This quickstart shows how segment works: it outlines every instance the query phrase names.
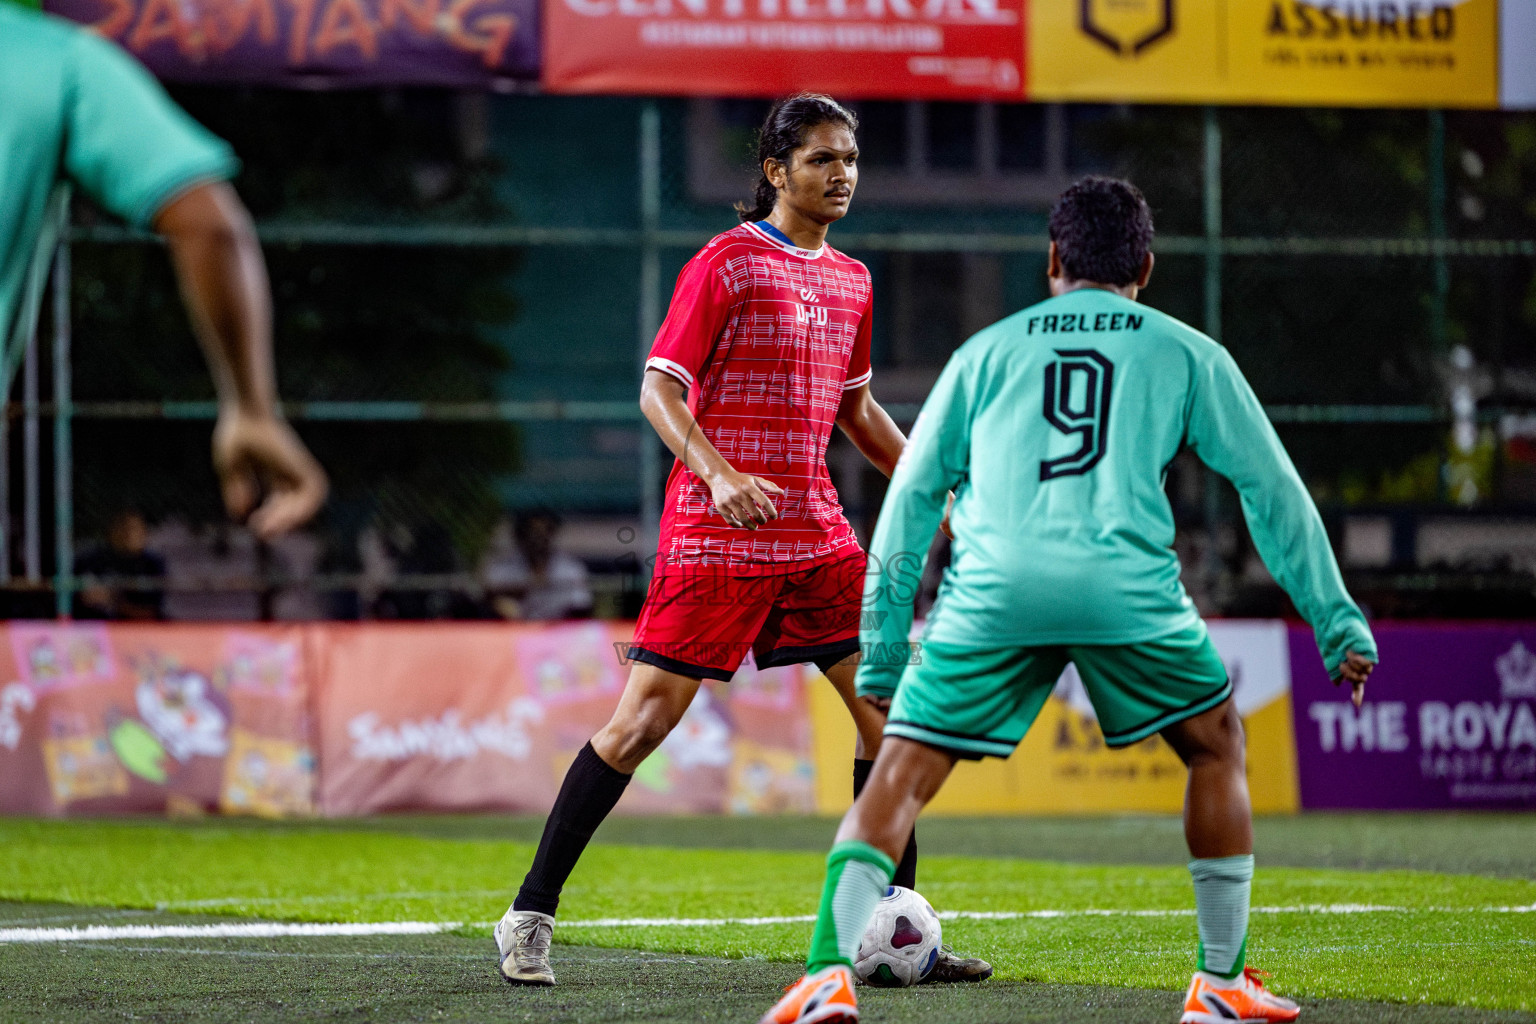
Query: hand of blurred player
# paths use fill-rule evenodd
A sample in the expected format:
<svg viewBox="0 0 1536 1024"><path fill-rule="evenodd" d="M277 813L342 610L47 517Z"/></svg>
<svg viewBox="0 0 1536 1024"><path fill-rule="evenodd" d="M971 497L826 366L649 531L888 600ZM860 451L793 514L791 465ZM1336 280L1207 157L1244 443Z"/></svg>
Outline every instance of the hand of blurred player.
<svg viewBox="0 0 1536 1024"><path fill-rule="evenodd" d="M236 411L221 413L213 433L213 460L226 508L233 519L245 522L258 537L267 540L301 525L313 517L325 499L329 485L324 471L286 422L271 416L253 415Z"/></svg>
<svg viewBox="0 0 1536 1024"><path fill-rule="evenodd" d="M1349 650L1339 668L1339 676L1334 681L1336 685L1347 680L1352 684L1352 700L1357 710L1363 703L1365 685L1375 666L1375 662L1363 655Z"/></svg>
<svg viewBox="0 0 1536 1024"><path fill-rule="evenodd" d="M782 496L785 492L779 486L763 478L728 470L720 475L710 484L713 502L718 512L731 526L753 530L780 516L768 494Z"/></svg>
<svg viewBox="0 0 1536 1024"><path fill-rule="evenodd" d="M955 494L951 491L948 496L947 502L943 519L940 525L940 529L948 539L952 541L955 538L951 528L951 515L955 501Z"/></svg>

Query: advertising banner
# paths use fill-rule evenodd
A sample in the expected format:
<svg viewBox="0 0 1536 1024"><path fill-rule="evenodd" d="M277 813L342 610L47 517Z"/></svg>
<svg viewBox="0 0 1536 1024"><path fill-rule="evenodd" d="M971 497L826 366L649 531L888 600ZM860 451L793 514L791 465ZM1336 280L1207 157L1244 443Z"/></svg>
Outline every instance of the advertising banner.
<svg viewBox="0 0 1536 1024"><path fill-rule="evenodd" d="M125 47L162 79L184 82L232 82L297 87L417 85L487 88L511 80L538 77L538 0L45 0L44 9L83 24Z"/></svg>
<svg viewBox="0 0 1536 1024"><path fill-rule="evenodd" d="M544 0L544 84L550 91L588 93L649 93L719 96L775 96L808 89L829 92L841 98L985 99L1021 97L1024 52L1023 0Z"/></svg>
<svg viewBox="0 0 1536 1024"><path fill-rule="evenodd" d="M327 815L352 816L399 809L547 811L572 759L613 712L629 672L623 658L633 626L626 623L589 622L543 626L396 624L386 628L331 628L315 632L316 661L327 684L319 695L321 810ZM808 718L801 667L756 671L748 665L731 682L704 684L679 726L637 772L620 806L621 813L807 812L815 807Z"/></svg>
<svg viewBox="0 0 1536 1024"><path fill-rule="evenodd" d="M1030 100L1363 106L1497 107L1499 102L1499 0L1082 0L1058 3L1037 1L1029 3L1026 93Z"/></svg>
<svg viewBox="0 0 1536 1024"><path fill-rule="evenodd" d="M10 622L0 630L0 661L8 669L0 694L0 812L53 815L137 812L201 813L211 811L272 816L313 813L316 772L308 709L310 684L300 628L145 625L99 625Z"/></svg>
<svg viewBox="0 0 1536 1024"><path fill-rule="evenodd" d="M1177 812L1182 805L1187 772L1171 748L1157 736L1118 751L1107 748L1076 670L1069 666L1022 744L1010 759L961 762L930 807L933 812L951 814ZM1271 621L1212 621L1209 629L1234 685L1234 698L1247 729L1249 781L1254 809L1261 813L1286 813L1298 809L1290 701L1290 655L1285 624ZM853 746L853 732L847 713L827 683L813 690L818 756L818 807L825 813L840 813L850 802L847 765Z"/></svg>
<svg viewBox="0 0 1536 1024"><path fill-rule="evenodd" d="M317 624L304 626L16 623L0 628L0 814L75 815L134 813L352 816L394 810L542 812L549 807L573 756L610 715L627 677L628 623L498 624ZM1310 631L1277 621L1217 621L1209 624L1247 730L1249 780L1255 811L1272 814L1304 809L1536 809L1536 624L1377 624L1382 661L1360 710L1326 677ZM619 808L626 813L840 813L849 804L854 727L830 684L807 666L756 671L749 663L729 683L705 683L679 727L637 772ZM1123 750L1107 750L1080 682L1069 668L1018 752L1006 761L963 762L932 806L940 814L1174 812L1182 803L1186 772L1170 748L1156 737Z"/></svg>
<svg viewBox="0 0 1536 1024"><path fill-rule="evenodd" d="M1500 16L1500 105L1505 109L1536 110L1536 4L1528 0L1503 0Z"/></svg>
<svg viewBox="0 0 1536 1024"><path fill-rule="evenodd" d="M544 83L551 91L769 97L809 88L846 98L939 99L1370 106L1498 107L1500 100L1501 0L544 0ZM1519 68L1531 64L1529 38L1503 32L1506 103L1524 94ZM1529 20L1529 0L1503 0L1503 18L1516 28Z"/></svg>
<svg viewBox="0 0 1536 1024"><path fill-rule="evenodd" d="M1293 629L1290 639L1295 663L1294 704L1302 805L1308 809L1360 808L1379 809L1536 809L1536 625L1449 625L1423 626L1381 624L1374 627L1382 661L1367 687L1367 700L1358 711L1350 702L1347 687L1334 688L1320 665L1310 631Z"/></svg>

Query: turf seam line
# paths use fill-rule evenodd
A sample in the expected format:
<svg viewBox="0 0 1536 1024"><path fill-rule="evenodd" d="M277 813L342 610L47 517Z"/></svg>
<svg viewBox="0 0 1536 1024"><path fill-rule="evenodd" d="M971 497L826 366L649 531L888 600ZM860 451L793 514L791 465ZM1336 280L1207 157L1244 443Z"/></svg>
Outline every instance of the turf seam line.
<svg viewBox="0 0 1536 1024"><path fill-rule="evenodd" d="M98 925L62 928L0 928L0 943L90 942L126 939L205 938L351 937L386 935L431 935L466 927L490 929L494 922L469 923L408 921L363 923L304 923L248 922L199 925ZM559 929L645 927L694 927L757 926L814 922L814 915L784 916L728 918L608 918L559 922ZM1464 913L1513 914L1536 913L1536 904L1516 906L1459 907L1415 907L1363 904L1328 904L1324 905L1264 906L1251 908L1254 914ZM943 920L997 921L1075 917L1185 917L1195 915L1193 909L1088 909L1072 910L1044 910L1008 912L942 911L937 915Z"/></svg>

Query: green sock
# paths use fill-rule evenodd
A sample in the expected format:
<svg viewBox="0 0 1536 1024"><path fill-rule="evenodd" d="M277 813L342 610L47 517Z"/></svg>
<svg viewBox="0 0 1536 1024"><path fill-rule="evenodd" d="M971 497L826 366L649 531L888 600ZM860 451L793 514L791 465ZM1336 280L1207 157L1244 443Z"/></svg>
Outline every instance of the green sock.
<svg viewBox="0 0 1536 1024"><path fill-rule="evenodd" d="M827 871L817 922L812 937L806 972L812 973L834 964L852 965L862 936L895 871L895 864L885 853L862 841L850 840L835 844L827 858Z"/></svg>
<svg viewBox="0 0 1536 1024"><path fill-rule="evenodd" d="M1250 854L1217 858L1195 859L1189 865L1194 883L1200 946L1198 969L1223 978L1233 978L1242 972L1245 962L1251 886L1255 858Z"/></svg>

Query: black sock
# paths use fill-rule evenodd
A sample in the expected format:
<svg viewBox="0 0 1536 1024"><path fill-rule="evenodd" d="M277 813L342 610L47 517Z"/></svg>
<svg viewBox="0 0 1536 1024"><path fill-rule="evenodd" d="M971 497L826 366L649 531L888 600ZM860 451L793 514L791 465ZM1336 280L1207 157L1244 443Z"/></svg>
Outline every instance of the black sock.
<svg viewBox="0 0 1536 1024"><path fill-rule="evenodd" d="M897 866L891 884L915 890L916 881L917 847L914 829L910 835L901 859ZM856 800L867 782L874 764L873 760L855 758L853 764L854 796Z"/></svg>
<svg viewBox="0 0 1536 1024"><path fill-rule="evenodd" d="M597 828L618 802L631 778L611 767L596 754L589 741L578 753L566 775L541 837L535 859L512 905L515 910L555 914L563 886Z"/></svg>

